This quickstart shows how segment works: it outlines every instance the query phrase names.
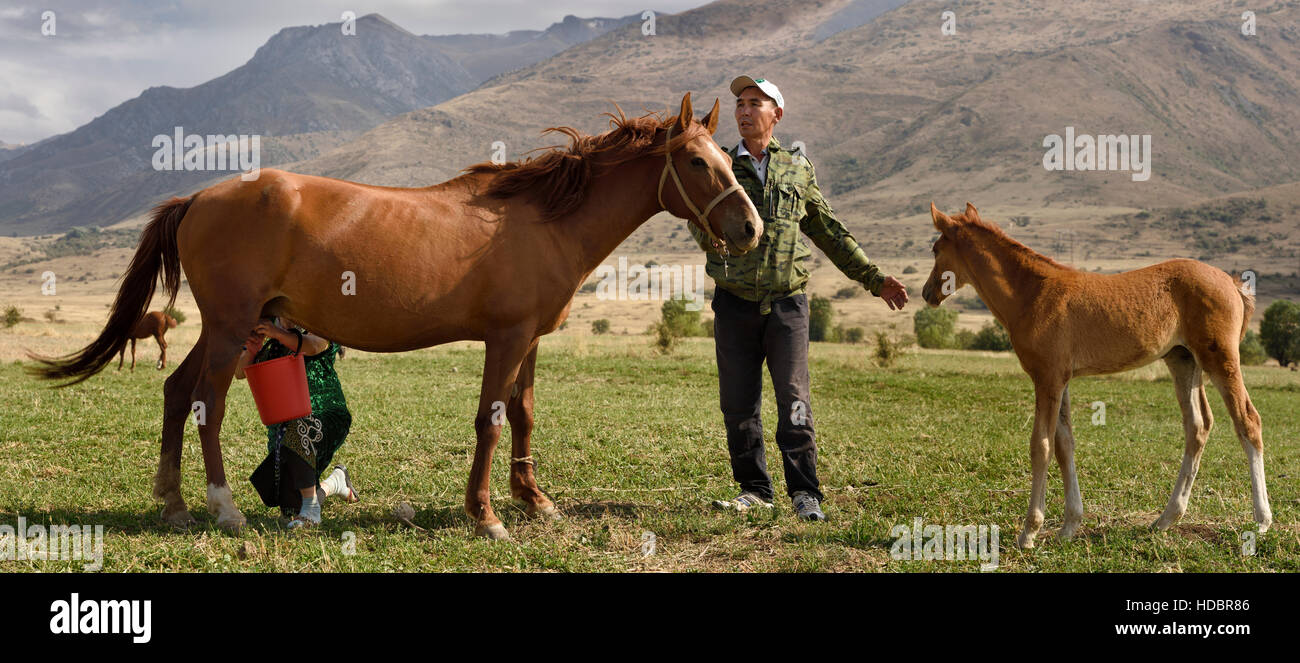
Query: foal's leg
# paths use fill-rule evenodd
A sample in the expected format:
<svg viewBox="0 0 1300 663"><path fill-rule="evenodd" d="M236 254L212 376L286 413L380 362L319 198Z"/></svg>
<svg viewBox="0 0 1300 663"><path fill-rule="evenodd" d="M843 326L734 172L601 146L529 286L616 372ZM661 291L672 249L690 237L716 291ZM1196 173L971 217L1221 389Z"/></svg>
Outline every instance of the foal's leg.
<svg viewBox="0 0 1300 663"><path fill-rule="evenodd" d="M207 503L209 512L217 516L217 526L235 532L244 526L246 520L233 501L233 496L225 475L219 435L224 415L227 394L247 329L215 329L207 340L204 363L192 396L192 401L204 403L205 424L198 426L207 480ZM255 313L248 319L255 319Z"/></svg>
<svg viewBox="0 0 1300 663"><path fill-rule="evenodd" d="M130 367L130 371L133 372L136 361L136 339L132 338L130 343L131 345L132 363Z"/></svg>
<svg viewBox="0 0 1300 663"><path fill-rule="evenodd" d="M164 387L164 417L159 466L154 482L153 496L164 501L161 517L164 521L178 527L184 527L194 522L180 493L180 473L182 444L185 426L191 412L191 395L194 390L205 355L206 336L202 332L197 343L182 362L179 368L166 379Z"/></svg>
<svg viewBox="0 0 1300 663"><path fill-rule="evenodd" d="M166 354L167 344L162 334L160 333L155 335L155 338L160 348L160 357L157 364L157 369L160 370L165 369L166 363Z"/></svg>
<svg viewBox="0 0 1300 663"><path fill-rule="evenodd" d="M1044 521L1046 480L1049 457L1059 415L1064 387L1063 381L1041 380L1035 378L1036 402L1035 422L1030 444L1033 477L1029 505L1023 529L1017 540L1017 545L1022 548L1033 548L1034 540Z"/></svg>
<svg viewBox="0 0 1300 663"><path fill-rule="evenodd" d="M560 518L560 513L538 487L535 480L530 448L533 421L535 364L536 360L538 341L535 339L520 368L506 411L512 434L512 454L510 474L511 496L524 504L528 515L552 518Z"/></svg>
<svg viewBox="0 0 1300 663"><path fill-rule="evenodd" d="M1054 437L1056 459L1061 470L1065 493L1065 504L1064 523L1058 534L1061 539L1068 540L1072 538L1081 522L1083 514L1083 508L1074 461L1074 450L1075 444L1072 429L1068 383L1062 393L1060 412Z"/></svg>
<svg viewBox="0 0 1300 663"><path fill-rule="evenodd" d="M519 373L521 364L531 345L534 326L521 327L513 332L495 334L486 339L486 357L478 412L475 419L476 449L466 494L466 513L476 521L475 535L493 539L509 539L509 534L492 509L490 502L490 471L492 456L499 438L506 415L506 404Z"/></svg>
<svg viewBox="0 0 1300 663"><path fill-rule="evenodd" d="M1217 351L1208 352L1206 360L1202 361L1225 402L1226 408L1234 423L1234 427L1247 457L1250 471L1254 517L1260 533L1266 532L1271 525L1272 517L1266 489L1263 460L1262 421L1244 386L1240 368L1236 342L1230 345L1215 344Z"/></svg>
<svg viewBox="0 0 1300 663"><path fill-rule="evenodd" d="M1185 437L1185 452L1180 471L1164 513L1151 526L1156 529L1163 531L1179 520L1185 512L1199 466L1200 459L1213 422L1205 397L1202 381L1202 369L1190 352L1181 346L1171 351L1164 359L1172 374L1174 387L1182 412Z"/></svg>

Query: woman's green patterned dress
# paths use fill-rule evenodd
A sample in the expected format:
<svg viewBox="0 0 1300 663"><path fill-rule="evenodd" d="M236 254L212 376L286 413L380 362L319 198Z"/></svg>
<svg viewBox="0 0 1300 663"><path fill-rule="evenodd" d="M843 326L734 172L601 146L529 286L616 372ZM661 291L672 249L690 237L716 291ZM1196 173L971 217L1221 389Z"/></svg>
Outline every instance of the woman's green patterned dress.
<svg viewBox="0 0 1300 663"><path fill-rule="evenodd" d="M312 412L309 416L275 425L267 426L269 463L274 463L274 494L280 495L280 506L287 511L296 510L298 491L318 482L338 449L343 444L350 429L351 416L334 364L340 346L330 341L327 349L315 355L304 355ZM270 338L249 364L291 355L293 350Z"/></svg>

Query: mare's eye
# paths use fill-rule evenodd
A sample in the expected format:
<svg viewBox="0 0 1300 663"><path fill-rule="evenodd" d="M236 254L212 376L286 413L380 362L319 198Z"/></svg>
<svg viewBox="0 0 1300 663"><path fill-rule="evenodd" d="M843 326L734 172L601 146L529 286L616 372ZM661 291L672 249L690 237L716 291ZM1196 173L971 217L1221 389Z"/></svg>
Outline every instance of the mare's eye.
<svg viewBox="0 0 1300 663"><path fill-rule="evenodd" d="M700 157L693 157L691 160L691 165L698 167L706 167L707 165L705 161Z"/></svg>

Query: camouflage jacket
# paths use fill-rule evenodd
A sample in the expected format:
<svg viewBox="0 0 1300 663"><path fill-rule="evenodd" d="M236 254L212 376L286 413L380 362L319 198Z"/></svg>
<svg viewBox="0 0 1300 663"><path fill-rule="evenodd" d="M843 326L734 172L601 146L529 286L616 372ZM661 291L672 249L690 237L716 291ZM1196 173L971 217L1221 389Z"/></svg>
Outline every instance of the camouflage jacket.
<svg viewBox="0 0 1300 663"><path fill-rule="evenodd" d="M761 182L749 158L738 158L738 145L728 150L736 179L757 209L765 225L765 231L756 249L744 255L723 257L713 250L707 237L693 223L688 226L697 242L707 253L706 271L718 286L744 299L760 303L760 314L769 314L772 301L804 292L810 271L802 264L812 253L799 235L806 234L847 277L861 283L874 295L878 295L886 277L871 263L853 236L837 218L819 189L812 164L804 155L785 150L774 137L769 143L766 183Z"/></svg>

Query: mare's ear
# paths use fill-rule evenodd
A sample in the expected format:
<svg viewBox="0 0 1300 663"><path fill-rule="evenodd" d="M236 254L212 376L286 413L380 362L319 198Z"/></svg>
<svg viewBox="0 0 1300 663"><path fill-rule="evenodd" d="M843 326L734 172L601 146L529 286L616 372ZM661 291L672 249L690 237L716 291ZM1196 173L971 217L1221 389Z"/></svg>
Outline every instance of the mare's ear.
<svg viewBox="0 0 1300 663"><path fill-rule="evenodd" d="M720 108L720 104L719 100L715 99L715 103L710 112L703 121L705 127L711 135L715 134L717 126Z"/></svg>
<svg viewBox="0 0 1300 663"><path fill-rule="evenodd" d="M677 120L676 133L680 135L684 133L689 127L689 125L693 118L693 110L691 102L690 93L687 92L682 100Z"/></svg>

